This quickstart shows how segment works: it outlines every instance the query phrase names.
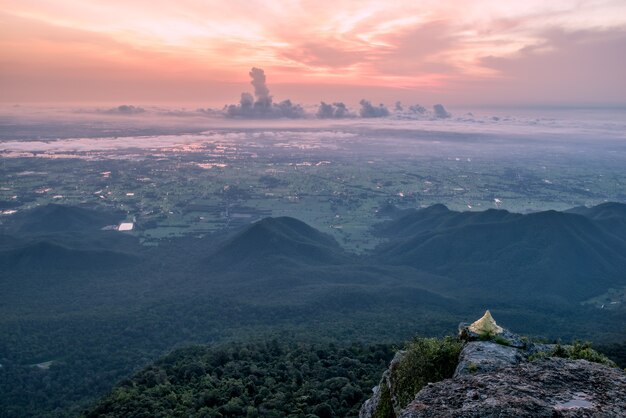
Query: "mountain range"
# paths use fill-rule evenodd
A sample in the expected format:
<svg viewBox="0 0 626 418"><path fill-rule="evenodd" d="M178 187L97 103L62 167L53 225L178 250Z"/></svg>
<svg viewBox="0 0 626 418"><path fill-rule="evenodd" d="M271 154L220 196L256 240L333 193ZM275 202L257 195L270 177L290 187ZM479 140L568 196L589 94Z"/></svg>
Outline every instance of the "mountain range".
<svg viewBox="0 0 626 418"><path fill-rule="evenodd" d="M161 240L158 246L143 246L135 234L101 228L121 222L127 215L121 212L80 206L47 205L2 218L0 226L0 335L6 336L0 340L0 409L11 406L34 416L44 409L79 407L136 368L181 344L234 340L275 333L308 342L335 341L394 342L416 335L442 335L453 331L460 320L476 315L488 307L505 323L525 334L548 338L584 338L607 343L621 343L626 332L624 301L615 298L626 284L626 204L608 203L596 207L522 214L493 209L480 212L456 212L440 204L421 209L398 210L386 208L388 218L371 227L381 244L369 252L357 254L346 251L332 236L292 217L266 218L252 224L198 238L191 236ZM52 361L48 374L33 373L32 365ZM603 303L582 303L593 299Z"/></svg>

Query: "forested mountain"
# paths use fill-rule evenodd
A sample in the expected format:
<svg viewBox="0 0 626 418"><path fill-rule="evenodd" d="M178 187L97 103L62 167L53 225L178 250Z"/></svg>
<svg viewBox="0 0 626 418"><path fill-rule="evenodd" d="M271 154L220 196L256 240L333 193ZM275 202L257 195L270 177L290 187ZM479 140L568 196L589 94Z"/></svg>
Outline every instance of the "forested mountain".
<svg viewBox="0 0 626 418"><path fill-rule="evenodd" d="M592 207L577 207L567 211L569 213L576 213L587 217L595 221L599 224L606 228L607 231L622 237L626 235L626 205L613 202L608 202Z"/></svg>
<svg viewBox="0 0 626 418"><path fill-rule="evenodd" d="M371 227L385 242L370 252L355 255L344 250L332 237L294 218L267 218L252 224L212 235L162 239L157 246L143 246L134 235L101 227L123 220L123 214L92 209L54 206L25 211L15 218L3 217L0 238L0 294L4 295L0 307L0 408L10 416L61 416L78 413L90 400L108 390L115 382L173 348L186 344L242 341L271 334L302 343L351 342L378 343L400 341L416 334L437 335L453 332L460 320L477 315L487 306L507 324L525 334L549 338L588 338L600 343L622 343L626 331L624 304L619 293L626 284L626 237L621 228L625 205L615 204L565 213L551 211L522 215L499 210L479 212L454 212L441 205L418 210L393 211L395 218Z"/></svg>
<svg viewBox="0 0 626 418"><path fill-rule="evenodd" d="M606 219L621 221L626 218L616 209L608 219L605 210L589 210L583 215L550 211L521 215L502 210L488 210L484 212L452 212L440 205L413 212L379 227L380 233L390 238L388 242L380 246L375 253L380 263L407 265L429 272L458 279L459 289L490 297L505 297L509 299L583 300L604 292L608 288L626 286L626 235L617 230L610 230L605 226ZM625 205L614 205L618 209Z"/></svg>
<svg viewBox="0 0 626 418"><path fill-rule="evenodd" d="M109 225L115 225L125 218L125 213L115 210L111 211L107 211L90 207L74 206L70 206L55 204L48 204L36 207L29 211L25 211L19 212L6 220L5 227L9 232L24 234L41 234L50 233L77 232L95 231Z"/></svg>
<svg viewBox="0 0 626 418"><path fill-rule="evenodd" d="M539 368L539 373L553 380L545 385L546 379L530 378L537 387L531 392L518 387L515 383L499 376L488 386L471 382L459 394L459 409L466 405L468 390L475 389L499 396L498 401L487 404L496 410L524 411L523 416L534 416L538 403L527 401L550 390L560 394L576 391L571 381L563 378L563 362L567 361L567 372L578 367L592 368L608 385L615 384L626 389L623 372L609 358L591 348L590 344L577 342L572 345L535 344L508 331L506 335L519 346L514 348L502 334L495 343L486 336L467 345L461 338L416 338L402 345L324 344L306 344L268 339L261 341L210 346L197 346L176 350L116 385L114 389L84 412L85 417L154 416L183 417L191 416L214 417L302 417L319 418L364 416L393 418L398 416L397 411L405 408L421 390L461 373L472 376L493 372L518 362L522 363L522 369L507 370L508 375L523 379L528 367ZM589 384L585 375L569 373L568 378L576 377L576 386L586 386L603 405L596 408L602 411L621 404L614 398L603 396L606 387ZM449 405L445 400L446 394L430 404L431 411ZM481 398L472 397L474 411L481 408ZM460 383L452 379L439 384L441 388ZM548 402L541 402L542 407L549 409ZM550 360L542 363L534 360L541 358ZM504 384L507 388L497 393Z"/></svg>
<svg viewBox="0 0 626 418"><path fill-rule="evenodd" d="M296 265L305 264L330 265L348 262L347 255L332 236L325 234L296 219L288 217L279 217L277 218L265 218L249 226L226 242L216 251L208 257L208 262L226 269L240 269L249 267L256 264L286 263Z"/></svg>
<svg viewBox="0 0 626 418"><path fill-rule="evenodd" d="M0 226L0 265L2 269L24 271L52 269L70 274L77 270L97 271L124 268L139 261L138 254L142 250L136 237L119 233L114 230L102 230L108 226L116 226L126 215L119 211L108 212L100 209L49 204L5 218Z"/></svg>
<svg viewBox="0 0 626 418"><path fill-rule="evenodd" d="M373 345L299 344L271 340L264 342L225 345L216 347L193 347L176 351L118 385L111 394L85 413L85 417L117 417L131 414L135 416L266 416L279 417L291 415L329 417L357 416L359 408L393 355L391 345Z"/></svg>
<svg viewBox="0 0 626 418"><path fill-rule="evenodd" d="M0 251L0 268L11 270L15 269L26 270L44 270L48 269L75 270L103 270L123 267L137 261L136 257L130 254L111 250L95 248L88 249L80 248L73 248L53 242L44 240L36 240L16 248Z"/></svg>

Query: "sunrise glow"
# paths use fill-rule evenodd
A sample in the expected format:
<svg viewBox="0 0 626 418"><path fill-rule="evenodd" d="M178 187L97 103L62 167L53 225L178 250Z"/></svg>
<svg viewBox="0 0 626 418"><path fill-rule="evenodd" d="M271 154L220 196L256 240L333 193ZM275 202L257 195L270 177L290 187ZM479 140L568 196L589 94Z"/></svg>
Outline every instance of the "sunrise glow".
<svg viewBox="0 0 626 418"><path fill-rule="evenodd" d="M376 98L419 96L462 103L492 102L537 103L558 101L562 103L619 103L626 93L624 43L626 39L626 2L615 0L593 1L391 1L207 1L193 0L167 1L75 0L24 0L3 2L0 17L0 85L4 102L39 101L89 101L122 99L220 102L240 91L252 66L263 67L276 91L300 100L317 101L328 91L348 100L358 100L360 86L372 87Z"/></svg>

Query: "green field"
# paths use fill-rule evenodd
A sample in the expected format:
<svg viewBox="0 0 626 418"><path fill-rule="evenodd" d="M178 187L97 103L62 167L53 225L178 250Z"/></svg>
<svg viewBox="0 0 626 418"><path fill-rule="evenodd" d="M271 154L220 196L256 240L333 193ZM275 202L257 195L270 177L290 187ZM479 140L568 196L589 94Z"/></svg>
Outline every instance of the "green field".
<svg viewBox="0 0 626 418"><path fill-rule="evenodd" d="M415 130L382 132L345 127L340 130L219 130L195 136L178 144L158 145L159 137L141 137L142 144L154 140L158 148L148 147L98 150L98 138L92 151L51 151L35 153L28 158L0 158L0 198L5 210L21 210L51 202L66 204L88 203L125 210L137 226L134 232L147 244L155 244L162 238L203 233L236 227L267 216L293 216L336 237L341 244L354 251L373 248L378 242L368 231L369 226L386 216L380 210L389 204L402 208L418 208L441 202L454 210L482 210L495 207L521 213L550 209L561 210L576 206L626 200L626 148L615 141L598 146L562 137L541 139L478 134L460 138L456 135ZM523 145L527 140L532 142L532 149ZM568 148L561 146L564 140L570 141Z"/></svg>

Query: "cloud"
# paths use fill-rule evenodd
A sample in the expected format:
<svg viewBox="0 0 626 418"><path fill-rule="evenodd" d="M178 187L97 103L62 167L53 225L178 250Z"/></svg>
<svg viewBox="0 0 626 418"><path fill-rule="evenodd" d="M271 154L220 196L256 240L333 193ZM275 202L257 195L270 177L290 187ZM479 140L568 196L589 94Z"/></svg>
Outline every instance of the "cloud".
<svg viewBox="0 0 626 418"><path fill-rule="evenodd" d="M182 108L184 109L164 109L158 113L165 116L184 117L211 116L221 115L221 111L208 108L199 108L195 110L189 110Z"/></svg>
<svg viewBox="0 0 626 418"><path fill-rule="evenodd" d="M425 107L418 104L413 105L409 106L409 111L413 113L425 114L427 111L427 109Z"/></svg>
<svg viewBox="0 0 626 418"><path fill-rule="evenodd" d="M0 44L4 63L0 80L3 102L95 100L193 102L206 97L221 103L242 87L234 87L242 62L256 62L284 83L281 89L293 89L293 93L282 93L295 100L319 101L319 89L329 85L342 90L354 85L388 89L384 97L370 91L368 97L389 101L392 97L408 101L417 90L424 99L489 104L500 101L527 103L559 100L572 103L589 102L624 102L623 56L624 38L618 33L626 27L626 2L622 0L559 0L552 2L507 2L505 7L495 7L493 0L404 2L355 1L323 2L315 1L287 2L279 7L268 7L260 0L240 2L213 2L211 7L204 6L202 0L189 0L147 8L147 0L126 1L110 0L94 6L59 7L58 2L20 1L0 14L2 25ZM342 100L361 99L361 94Z"/></svg>
<svg viewBox="0 0 626 418"><path fill-rule="evenodd" d="M337 102L332 104L328 104L322 101L317 111L316 116L321 119L336 118L336 119L343 118L350 118L356 116L351 113L345 104L341 102Z"/></svg>
<svg viewBox="0 0 626 418"><path fill-rule="evenodd" d="M266 84L266 78L265 74L263 70L255 67L250 70L249 74L252 79L251 83L255 89L254 93L257 99L256 102L257 107L267 108L271 107L272 102L272 98L269 93L269 90Z"/></svg>
<svg viewBox="0 0 626 418"><path fill-rule="evenodd" d="M394 112L397 119L416 120L421 119L425 119L429 114L428 110L424 107L418 104L411 105L407 106L402 105L402 103L398 101L395 106Z"/></svg>
<svg viewBox="0 0 626 418"><path fill-rule="evenodd" d="M504 77L489 82L489 87L509 97L515 97L518 101L530 103L542 98L544 102L567 103L623 103L626 92L626 78L623 73L626 66L626 55L624 51L626 43L626 27L617 29L569 31L555 28L541 33L541 38L536 44L524 47L515 54L506 57L488 56L482 58L481 65L497 71ZM484 83L476 88L483 88Z"/></svg>
<svg viewBox="0 0 626 418"><path fill-rule="evenodd" d="M403 106L399 101L396 104L394 115L396 119L417 120L426 120L447 119L452 117L452 114L447 111L443 105L437 104L432 107L432 111L419 104L415 104L407 106Z"/></svg>
<svg viewBox="0 0 626 418"><path fill-rule="evenodd" d="M102 111L102 113L110 114L123 115L131 115L143 113L145 112L145 109L131 105L122 105L106 110Z"/></svg>
<svg viewBox="0 0 626 418"><path fill-rule="evenodd" d="M288 99L275 104L266 83L266 76L262 69L254 67L249 73L254 90L254 97L249 93L245 92L241 94L240 103L226 106L226 116L234 118L250 118L254 119L275 118L300 118L305 116L305 110L299 105L295 105Z"/></svg>
<svg viewBox="0 0 626 418"><path fill-rule="evenodd" d="M390 112L384 104L380 104L379 106L373 106L370 101L364 99L360 101L361 107L359 113L362 118L369 118L384 117L389 116Z"/></svg>
<svg viewBox="0 0 626 418"><path fill-rule="evenodd" d="M431 22L405 27L393 32L385 34L380 37L380 42L388 46L379 50L376 59L371 61L371 69L380 74L398 76L406 76L412 78L429 78L435 75L441 77L456 74L458 70L457 65L448 52L455 49L461 41L449 22L445 20Z"/></svg>
<svg viewBox="0 0 626 418"><path fill-rule="evenodd" d="M335 38L321 40L314 42L305 42L291 46L281 53L284 57L295 62L302 63L308 66L326 68L345 68L365 61L367 57L365 52L350 49L355 46L348 44L340 39Z"/></svg>
<svg viewBox="0 0 626 418"><path fill-rule="evenodd" d="M452 115L447 111L443 105L439 104L435 104L433 107L433 111L436 118L441 119L450 118Z"/></svg>

